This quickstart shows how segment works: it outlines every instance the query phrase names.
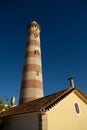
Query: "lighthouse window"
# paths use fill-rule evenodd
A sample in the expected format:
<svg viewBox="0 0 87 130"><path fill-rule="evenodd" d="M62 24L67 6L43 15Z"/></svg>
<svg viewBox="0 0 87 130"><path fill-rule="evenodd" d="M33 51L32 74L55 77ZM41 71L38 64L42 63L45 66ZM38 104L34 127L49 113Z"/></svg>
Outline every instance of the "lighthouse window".
<svg viewBox="0 0 87 130"><path fill-rule="evenodd" d="M36 74L39 75L39 72L37 70Z"/></svg>
<svg viewBox="0 0 87 130"><path fill-rule="evenodd" d="M38 34L34 34L34 37L37 38L38 36Z"/></svg>
<svg viewBox="0 0 87 130"><path fill-rule="evenodd" d="M39 50L35 50L34 53L35 54L40 55Z"/></svg>
<svg viewBox="0 0 87 130"><path fill-rule="evenodd" d="M80 114L80 108L77 102L75 102L74 106L75 104L75 110L77 114Z"/></svg>

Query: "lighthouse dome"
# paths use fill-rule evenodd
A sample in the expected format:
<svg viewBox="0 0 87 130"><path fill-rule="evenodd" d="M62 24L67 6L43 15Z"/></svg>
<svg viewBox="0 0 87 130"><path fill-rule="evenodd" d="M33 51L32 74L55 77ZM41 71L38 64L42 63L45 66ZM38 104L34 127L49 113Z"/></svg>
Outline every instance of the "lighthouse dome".
<svg viewBox="0 0 87 130"><path fill-rule="evenodd" d="M28 26L27 30L33 27L38 28L40 32L41 28L40 30L40 25L35 21L32 21Z"/></svg>

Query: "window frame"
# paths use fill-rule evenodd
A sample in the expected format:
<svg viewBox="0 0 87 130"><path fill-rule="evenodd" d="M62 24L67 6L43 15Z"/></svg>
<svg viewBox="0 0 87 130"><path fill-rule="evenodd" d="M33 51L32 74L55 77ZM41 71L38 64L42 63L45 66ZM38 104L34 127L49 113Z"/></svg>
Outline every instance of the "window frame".
<svg viewBox="0 0 87 130"><path fill-rule="evenodd" d="M74 103L74 108L75 112L78 116L81 115L81 109L79 104L76 100Z"/></svg>

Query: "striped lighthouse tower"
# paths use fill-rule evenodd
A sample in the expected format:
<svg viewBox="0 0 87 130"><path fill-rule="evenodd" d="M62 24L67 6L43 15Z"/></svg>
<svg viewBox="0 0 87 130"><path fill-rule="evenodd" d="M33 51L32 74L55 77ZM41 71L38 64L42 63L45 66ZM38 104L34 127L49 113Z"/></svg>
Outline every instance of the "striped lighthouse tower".
<svg viewBox="0 0 87 130"><path fill-rule="evenodd" d="M26 50L24 63L24 67L23 71L22 80L21 86L20 97L19 104L23 104L23 103L31 101L41 97L43 97L43 89L42 76L42 72L41 57L40 41L40 28L39 24L35 21L34 21L30 23L28 27L28 36Z"/></svg>

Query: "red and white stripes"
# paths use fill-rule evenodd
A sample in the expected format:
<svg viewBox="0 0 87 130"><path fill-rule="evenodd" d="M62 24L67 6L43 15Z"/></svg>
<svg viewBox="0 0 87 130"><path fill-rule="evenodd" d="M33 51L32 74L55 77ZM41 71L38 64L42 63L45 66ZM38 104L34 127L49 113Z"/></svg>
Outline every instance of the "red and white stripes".
<svg viewBox="0 0 87 130"><path fill-rule="evenodd" d="M24 65L22 80L21 86L20 99L19 104L24 104L22 103L28 102L32 100L34 100L38 98L43 97L43 89L42 74L41 56L40 41L40 26L34 21L29 25L28 30L28 38L27 42L26 51Z"/></svg>

